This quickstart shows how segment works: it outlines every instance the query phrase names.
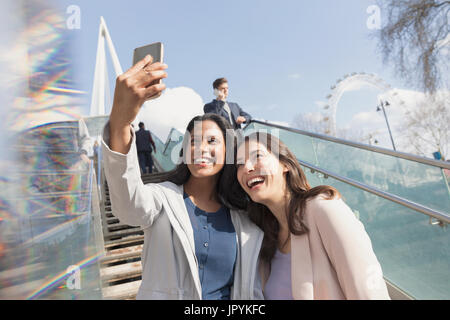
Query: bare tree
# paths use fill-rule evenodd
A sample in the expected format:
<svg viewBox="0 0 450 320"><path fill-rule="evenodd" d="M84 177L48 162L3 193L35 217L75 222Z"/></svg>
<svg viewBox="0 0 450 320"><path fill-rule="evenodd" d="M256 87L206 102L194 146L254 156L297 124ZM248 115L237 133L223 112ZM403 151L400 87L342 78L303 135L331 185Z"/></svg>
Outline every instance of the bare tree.
<svg viewBox="0 0 450 320"><path fill-rule="evenodd" d="M301 113L296 115L291 124L291 126L302 130L322 134L326 134L328 126L322 115L317 113L309 113L305 114Z"/></svg>
<svg viewBox="0 0 450 320"><path fill-rule="evenodd" d="M420 102L414 110L408 111L405 115L403 130L405 134L407 147L415 149L410 151L420 155L430 157L431 152L439 151L444 159L448 159L450 150L450 95L446 92L441 92L434 95L428 95L427 98Z"/></svg>
<svg viewBox="0 0 450 320"><path fill-rule="evenodd" d="M448 49L450 45L449 22L450 1L434 0L377 0L381 9L384 24L382 28L375 33L382 56L384 64L393 63L397 72L410 83L417 83L417 87L427 92L435 92L441 85L448 86Z"/></svg>

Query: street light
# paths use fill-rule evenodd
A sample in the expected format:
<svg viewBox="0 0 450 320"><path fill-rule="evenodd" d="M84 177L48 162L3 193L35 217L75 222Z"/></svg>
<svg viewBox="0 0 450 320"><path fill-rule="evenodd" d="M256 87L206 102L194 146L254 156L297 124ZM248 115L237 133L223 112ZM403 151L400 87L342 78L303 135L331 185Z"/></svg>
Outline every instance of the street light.
<svg viewBox="0 0 450 320"><path fill-rule="evenodd" d="M378 106L376 111L378 111L382 110L385 118L389 133L392 144L394 151L396 151L395 145L394 142L391 131L387 116L385 110L384 106L388 106L390 105L388 101L382 102L384 101L380 100L380 105ZM380 107L381 105L381 109Z"/></svg>

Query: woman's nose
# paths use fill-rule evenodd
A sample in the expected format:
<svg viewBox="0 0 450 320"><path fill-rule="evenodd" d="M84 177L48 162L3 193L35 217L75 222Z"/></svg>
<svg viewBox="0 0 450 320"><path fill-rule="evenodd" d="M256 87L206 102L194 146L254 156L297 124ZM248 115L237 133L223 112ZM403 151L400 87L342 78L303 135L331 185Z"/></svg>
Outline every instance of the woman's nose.
<svg viewBox="0 0 450 320"><path fill-rule="evenodd" d="M205 154L209 154L213 152L213 148L207 141L203 140L202 141L197 147L197 152L201 153L201 155Z"/></svg>
<svg viewBox="0 0 450 320"><path fill-rule="evenodd" d="M254 171L254 166L251 160L247 160L244 165L244 167L247 173L248 172Z"/></svg>

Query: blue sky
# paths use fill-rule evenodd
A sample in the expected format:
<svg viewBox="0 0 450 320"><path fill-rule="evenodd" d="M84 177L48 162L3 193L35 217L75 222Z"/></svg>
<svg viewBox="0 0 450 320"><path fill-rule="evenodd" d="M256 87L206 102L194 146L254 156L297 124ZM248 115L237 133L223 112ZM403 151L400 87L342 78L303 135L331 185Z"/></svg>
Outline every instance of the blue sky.
<svg viewBox="0 0 450 320"><path fill-rule="evenodd" d="M69 5L76 4L81 8L81 29L73 30L76 41L75 51L80 63L81 89L91 92L100 16L104 17L124 71L131 66L132 52L135 47L161 40L165 46L165 61L169 66L166 84L169 88L184 86L194 89L206 103L213 98L211 85L214 79L223 76L229 80L230 90L229 100L238 102L242 108L256 117L275 121L290 122L298 113L319 112L316 101L325 101L332 85L345 74L362 71L376 74L395 87L405 88L402 80L397 78L390 67L383 66L380 55L376 52L376 40L371 37L366 22L370 15L367 11L368 6L375 4L375 0L263 1L216 1L206 0L186 1L172 0L158 1L140 0L118 1L93 0L65 1L59 2L63 10ZM375 109L377 102L377 90L365 88L344 94L339 104L337 118L338 122L344 123L356 113ZM113 74L110 81L113 88L114 80ZM112 75L112 65L108 67Z"/></svg>

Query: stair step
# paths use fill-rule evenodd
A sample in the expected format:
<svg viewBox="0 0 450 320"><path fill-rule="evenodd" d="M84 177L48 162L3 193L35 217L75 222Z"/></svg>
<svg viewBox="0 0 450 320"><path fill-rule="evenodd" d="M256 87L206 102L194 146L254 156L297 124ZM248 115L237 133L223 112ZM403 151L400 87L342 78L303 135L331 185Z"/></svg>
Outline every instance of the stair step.
<svg viewBox="0 0 450 320"><path fill-rule="evenodd" d="M132 229L137 227L130 226L125 224L118 223L114 223L116 224L108 224L106 227L108 231L110 233L122 230L127 230Z"/></svg>
<svg viewBox="0 0 450 320"><path fill-rule="evenodd" d="M107 251L107 249L115 246L124 245L130 245L140 242L144 241L144 235L136 235L134 236L124 237L121 239L117 239L113 240L105 241L105 248Z"/></svg>
<svg viewBox="0 0 450 320"><path fill-rule="evenodd" d="M115 217L112 212L108 211L110 212L105 212L105 217L107 218L111 218Z"/></svg>
<svg viewBox="0 0 450 320"><path fill-rule="evenodd" d="M116 217L109 217L111 218L106 218L105 220L108 225L116 223L120 223L120 220Z"/></svg>
<svg viewBox="0 0 450 320"><path fill-rule="evenodd" d="M135 299L135 297L137 293L141 283L141 279L136 281L130 282L112 286L106 287L105 286L102 290L103 296L105 299L120 300L131 299Z"/></svg>
<svg viewBox="0 0 450 320"><path fill-rule="evenodd" d="M134 277L142 275L142 266L141 261L137 261L103 268L100 270L100 274L102 281L116 281Z"/></svg>
<svg viewBox="0 0 450 320"><path fill-rule="evenodd" d="M141 245L136 245L132 246L108 251L104 257L101 260L102 263L110 263L119 261L132 258L140 257L142 252L143 244L139 244Z"/></svg>
<svg viewBox="0 0 450 320"><path fill-rule="evenodd" d="M104 234L104 239L112 240L110 239L115 238L119 237L122 238L129 235L135 235L142 234L143 236L143 231L141 227L132 227L134 228L123 230L115 231Z"/></svg>

